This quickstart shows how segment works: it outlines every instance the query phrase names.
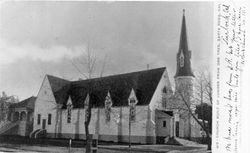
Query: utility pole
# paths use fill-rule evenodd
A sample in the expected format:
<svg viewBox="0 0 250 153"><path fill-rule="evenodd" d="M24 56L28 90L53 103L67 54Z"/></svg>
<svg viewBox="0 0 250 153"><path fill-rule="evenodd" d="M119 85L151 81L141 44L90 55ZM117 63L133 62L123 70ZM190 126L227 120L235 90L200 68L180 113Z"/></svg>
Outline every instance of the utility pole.
<svg viewBox="0 0 250 153"><path fill-rule="evenodd" d="M130 111L129 116L129 152L131 152L131 107L130 105L130 109L129 113Z"/></svg>
<svg viewBox="0 0 250 153"><path fill-rule="evenodd" d="M70 139L69 142L69 153L71 153L71 149L72 139Z"/></svg>
<svg viewBox="0 0 250 153"><path fill-rule="evenodd" d="M129 109L129 152L131 152L131 123L132 121L135 122L135 115L136 115L135 113L136 109L135 107L138 101L135 94L134 90L132 88L130 95L128 99Z"/></svg>

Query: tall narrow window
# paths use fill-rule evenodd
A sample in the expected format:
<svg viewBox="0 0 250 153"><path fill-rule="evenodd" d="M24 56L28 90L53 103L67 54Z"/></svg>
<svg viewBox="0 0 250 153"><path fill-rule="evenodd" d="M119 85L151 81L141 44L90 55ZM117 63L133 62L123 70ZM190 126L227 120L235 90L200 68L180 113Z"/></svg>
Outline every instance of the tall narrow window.
<svg viewBox="0 0 250 153"><path fill-rule="evenodd" d="M183 50L181 50L181 53L179 59L180 57L180 67L183 67L184 65L184 59Z"/></svg>
<svg viewBox="0 0 250 153"><path fill-rule="evenodd" d="M130 122L135 122L136 120L136 105L132 105L131 107L130 105Z"/></svg>
<svg viewBox="0 0 250 153"><path fill-rule="evenodd" d="M41 114L38 114L37 119L37 124L40 125L41 119Z"/></svg>
<svg viewBox="0 0 250 153"><path fill-rule="evenodd" d="M51 119L52 115L50 114L48 114L48 125L51 125Z"/></svg>
<svg viewBox="0 0 250 153"><path fill-rule="evenodd" d="M176 137L179 137L179 121L176 121Z"/></svg>
<svg viewBox="0 0 250 153"><path fill-rule="evenodd" d="M111 108L110 107L106 107L105 110L105 114L106 122L109 122L111 120L110 111L111 113Z"/></svg>
<svg viewBox="0 0 250 153"><path fill-rule="evenodd" d="M72 105L68 105L67 108L67 123L71 123L71 111Z"/></svg>
<svg viewBox="0 0 250 153"><path fill-rule="evenodd" d="M138 101L135 93L133 88L132 87L131 92L128 99L129 109L129 122L135 122L136 118L136 105Z"/></svg>
<svg viewBox="0 0 250 153"><path fill-rule="evenodd" d="M162 91L162 107L165 108L167 107L167 89L165 85Z"/></svg>
<svg viewBox="0 0 250 153"><path fill-rule="evenodd" d="M163 121L163 127L166 127L166 121Z"/></svg>
<svg viewBox="0 0 250 153"><path fill-rule="evenodd" d="M71 123L71 111L73 106L72 105L72 101L70 97L69 98L67 104L67 123Z"/></svg>
<svg viewBox="0 0 250 153"><path fill-rule="evenodd" d="M109 91L105 99L105 112L106 122L109 122L111 119L111 112L112 102L111 97Z"/></svg>

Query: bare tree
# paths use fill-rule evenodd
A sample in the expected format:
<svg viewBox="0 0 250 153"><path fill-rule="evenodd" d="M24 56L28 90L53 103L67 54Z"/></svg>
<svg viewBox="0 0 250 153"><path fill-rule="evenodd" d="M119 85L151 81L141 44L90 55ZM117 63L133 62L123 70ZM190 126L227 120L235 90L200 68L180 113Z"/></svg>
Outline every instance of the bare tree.
<svg viewBox="0 0 250 153"><path fill-rule="evenodd" d="M7 120L7 118L10 112L9 108L10 104L15 103L16 103L20 100L17 99L19 98L13 95L9 96L8 96L3 90L2 95L0 95L0 122L3 121Z"/></svg>
<svg viewBox="0 0 250 153"><path fill-rule="evenodd" d="M195 75L196 76L195 81L194 87L195 89L194 96L197 103L207 103L212 104L212 87L211 76L209 72L208 73L207 68L203 68L203 69L198 70Z"/></svg>
<svg viewBox="0 0 250 153"><path fill-rule="evenodd" d="M92 85L90 79L91 79L95 71L96 67L97 58L93 51L94 50L91 50L89 42L88 43L86 49L87 50L83 52L83 57L82 59L78 59L78 63L87 71L87 73L83 73L72 61L73 66L79 71L77 72L81 73L85 78L86 79L90 81L87 82L88 86L87 96L85 100L85 106L89 105L87 106L89 107L85 107L86 111L85 110L86 114L84 125L85 126L86 142L86 153L90 153L91 151L91 139L89 131L89 124L91 120L92 106L90 99L92 95L93 89L91 86ZM104 73L106 64L107 56L106 54L102 63L101 68L100 77L102 77Z"/></svg>
<svg viewBox="0 0 250 153"><path fill-rule="evenodd" d="M194 106L201 105L205 103L213 104L212 103L212 85L210 77L210 73L208 71L204 71L204 68L203 71L198 71L196 74L196 76L194 84L194 92L192 93L188 92L190 91L186 85L184 85L177 90L176 93L175 98L180 101L184 104L184 107L179 105L177 109L180 108L183 110L187 111L192 117L200 126L205 132L206 134L208 146L208 150L211 150L211 134L209 128L209 127L203 117L200 121L199 119L195 113L194 108L196 107L192 107L192 105ZM204 116L204 115L205 114L201 115Z"/></svg>
<svg viewBox="0 0 250 153"><path fill-rule="evenodd" d="M84 106L86 110L85 113L86 111L85 116L85 120L84 124L85 126L86 142L86 153L90 153L91 151L91 144L92 138L90 137L89 130L89 125L91 118L91 109L92 107L89 101L90 101L89 93L88 93L86 98L85 101L85 106Z"/></svg>

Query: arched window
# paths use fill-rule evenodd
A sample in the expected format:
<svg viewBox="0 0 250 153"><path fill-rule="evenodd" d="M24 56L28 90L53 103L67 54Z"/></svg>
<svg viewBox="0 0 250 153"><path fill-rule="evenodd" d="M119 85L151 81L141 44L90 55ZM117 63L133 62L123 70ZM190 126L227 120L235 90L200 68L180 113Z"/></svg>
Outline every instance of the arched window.
<svg viewBox="0 0 250 153"><path fill-rule="evenodd" d="M165 95L167 92L167 87L165 85L162 90L162 91Z"/></svg>
<svg viewBox="0 0 250 153"><path fill-rule="evenodd" d="M21 113L20 120L25 121L26 119L26 115L27 117L26 112L22 111Z"/></svg>
<svg viewBox="0 0 250 153"><path fill-rule="evenodd" d="M19 120L19 112L15 112L14 114L13 121L15 121Z"/></svg>
<svg viewBox="0 0 250 153"><path fill-rule="evenodd" d="M181 53L179 58L180 62L180 67L183 67L184 65L184 59L183 50L181 50Z"/></svg>
<svg viewBox="0 0 250 153"><path fill-rule="evenodd" d="M167 88L165 85L162 90L162 107L165 108L166 108L167 104Z"/></svg>

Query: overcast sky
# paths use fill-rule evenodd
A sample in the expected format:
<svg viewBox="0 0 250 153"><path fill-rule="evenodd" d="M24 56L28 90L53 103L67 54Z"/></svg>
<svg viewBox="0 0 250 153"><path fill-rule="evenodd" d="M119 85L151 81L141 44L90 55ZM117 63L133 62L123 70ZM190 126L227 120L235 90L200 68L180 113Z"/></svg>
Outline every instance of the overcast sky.
<svg viewBox="0 0 250 153"><path fill-rule="evenodd" d="M173 78L176 68L176 54L178 50L182 15L182 9L185 9L189 48L192 52L192 61L193 69L197 69L201 66L210 66L213 46L213 3L209 2L180 2L178 3L170 2L80 2L48 2L9 2L1 3L0 18L0 91L4 91L9 95L17 95L21 100L33 95L36 96L40 87L45 74L49 74L71 80L76 80L80 78L84 78L73 65L72 61L83 73L87 71L81 64L88 40L91 51L97 56L97 62L94 76L100 75L100 71L105 55L107 56L107 60L104 75L116 74L141 70L145 70L148 63L150 68L154 68L166 66L168 70L170 79L173 83Z"/></svg>

